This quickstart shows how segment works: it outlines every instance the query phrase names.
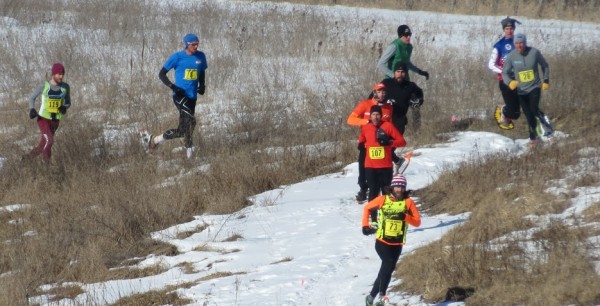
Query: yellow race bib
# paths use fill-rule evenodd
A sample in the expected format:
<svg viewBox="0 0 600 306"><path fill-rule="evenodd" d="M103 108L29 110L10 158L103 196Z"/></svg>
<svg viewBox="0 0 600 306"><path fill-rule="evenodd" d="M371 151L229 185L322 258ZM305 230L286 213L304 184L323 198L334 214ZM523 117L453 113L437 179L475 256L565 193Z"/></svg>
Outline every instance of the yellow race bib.
<svg viewBox="0 0 600 306"><path fill-rule="evenodd" d="M49 99L48 97L46 110L50 113L58 113L58 109L62 104L62 99L50 98Z"/></svg>
<svg viewBox="0 0 600 306"><path fill-rule="evenodd" d="M533 81L535 78L534 71L532 70L527 70L519 72L519 79L521 83L525 83Z"/></svg>
<svg viewBox="0 0 600 306"><path fill-rule="evenodd" d="M380 147L370 147L369 150L369 155L370 159L378 160L380 159L384 159L385 157L385 152L384 147Z"/></svg>
<svg viewBox="0 0 600 306"><path fill-rule="evenodd" d="M186 69L184 75L184 79L187 80L193 81L198 79L198 71L195 69Z"/></svg>
<svg viewBox="0 0 600 306"><path fill-rule="evenodd" d="M385 236L390 237L398 237L402 235L403 233L403 221L399 220L386 219L385 222Z"/></svg>

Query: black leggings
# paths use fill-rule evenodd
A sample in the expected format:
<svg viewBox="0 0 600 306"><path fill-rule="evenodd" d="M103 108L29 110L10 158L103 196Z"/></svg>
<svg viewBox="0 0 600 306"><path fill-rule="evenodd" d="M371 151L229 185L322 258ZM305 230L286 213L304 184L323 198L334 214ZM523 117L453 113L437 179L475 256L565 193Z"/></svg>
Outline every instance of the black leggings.
<svg viewBox="0 0 600 306"><path fill-rule="evenodd" d="M179 123L177 129L170 129L166 131L163 135L164 139L170 140L177 138L184 137L184 144L186 148L190 148L193 146L192 137L194 129L196 125L196 121L194 115L196 100L194 100L183 97L174 96L173 101L179 112Z"/></svg>
<svg viewBox="0 0 600 306"><path fill-rule="evenodd" d="M366 144L362 143L357 146L359 151L358 160L359 173L358 178L358 184L361 190L365 190L365 192L368 188L368 186L365 171L365 164L364 166L366 155L366 150L365 145Z"/></svg>
<svg viewBox="0 0 600 306"><path fill-rule="evenodd" d="M504 112L504 116L513 120L519 119L520 115L519 99L516 90L511 90L501 79L499 82L499 88L502 94L503 99L505 104Z"/></svg>
<svg viewBox="0 0 600 306"><path fill-rule="evenodd" d="M382 297L386 295L387 289L391 280L391 277L394 270L401 254L402 250L402 245L398 245L392 246L376 240L375 249L380 258L382 262L376 279L371 290L370 295L374 297L378 294Z"/></svg>
<svg viewBox="0 0 600 306"><path fill-rule="evenodd" d="M366 168L365 171L367 183L369 188L368 199L370 201L377 197L385 192L385 187L390 185L392 180L393 174L393 168Z"/></svg>
<svg viewBox="0 0 600 306"><path fill-rule="evenodd" d="M539 105L541 96L541 92L539 88L537 88L526 94L519 94L518 97L521 107L526 118L529 126L529 137L531 140L536 139L537 133L536 134L537 119L540 115Z"/></svg>
<svg viewBox="0 0 600 306"><path fill-rule="evenodd" d="M358 179L358 184L361 190L366 190L371 187L368 185L366 173L364 164L366 156L366 151L365 147L363 142L363 144L359 144L358 148L359 152L358 161L359 172ZM393 148L392 153L392 162L397 163L400 159L394 152L395 148ZM391 182L391 177L390 179L390 184Z"/></svg>

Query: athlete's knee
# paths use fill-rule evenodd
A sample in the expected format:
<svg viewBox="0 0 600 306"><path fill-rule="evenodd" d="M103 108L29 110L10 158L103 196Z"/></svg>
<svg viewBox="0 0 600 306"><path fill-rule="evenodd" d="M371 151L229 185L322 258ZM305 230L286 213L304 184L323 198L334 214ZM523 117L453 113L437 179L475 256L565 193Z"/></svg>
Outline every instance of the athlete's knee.
<svg viewBox="0 0 600 306"><path fill-rule="evenodd" d="M51 146L53 143L53 138L52 134L48 133L44 134L43 135L43 141L45 142L45 146Z"/></svg>
<svg viewBox="0 0 600 306"><path fill-rule="evenodd" d="M189 126L191 129L195 128L195 127L197 123L196 119L193 117L192 116L189 120Z"/></svg>

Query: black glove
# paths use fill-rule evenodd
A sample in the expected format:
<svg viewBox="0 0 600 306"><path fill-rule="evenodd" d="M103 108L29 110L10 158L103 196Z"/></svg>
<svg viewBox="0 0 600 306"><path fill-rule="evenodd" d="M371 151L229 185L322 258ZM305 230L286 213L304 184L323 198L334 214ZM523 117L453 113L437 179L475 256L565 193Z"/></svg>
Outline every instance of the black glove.
<svg viewBox="0 0 600 306"><path fill-rule="evenodd" d="M172 84L169 86L174 93L178 96L185 96L185 90L179 87L174 84Z"/></svg>
<svg viewBox="0 0 600 306"><path fill-rule="evenodd" d="M419 70L417 73L420 75L425 77L427 81L429 78L429 74L428 72L423 70Z"/></svg>
<svg viewBox="0 0 600 306"><path fill-rule="evenodd" d="M359 151L360 150L364 150L366 149L364 141L363 143L359 143L357 147Z"/></svg>
<svg viewBox="0 0 600 306"><path fill-rule="evenodd" d="M61 105L58 109L58 111L62 114L66 114L67 111L67 107L63 105Z"/></svg>
<svg viewBox="0 0 600 306"><path fill-rule="evenodd" d="M38 115L37 111L33 108L31 108L29 114L30 119L33 119L37 117Z"/></svg>
<svg viewBox="0 0 600 306"><path fill-rule="evenodd" d="M377 141L382 145L385 146L389 145L392 143L390 137L380 128L378 128L376 134Z"/></svg>
<svg viewBox="0 0 600 306"><path fill-rule="evenodd" d="M197 89L197 93L201 95L204 95L205 93L205 86L199 86Z"/></svg>
<svg viewBox="0 0 600 306"><path fill-rule="evenodd" d="M403 212L399 212L401 213L398 213L397 218L400 220L404 221L406 216L407 215Z"/></svg>
<svg viewBox="0 0 600 306"><path fill-rule="evenodd" d="M364 226L363 225L362 230L363 235L367 236L375 233L376 231L375 229L368 226Z"/></svg>

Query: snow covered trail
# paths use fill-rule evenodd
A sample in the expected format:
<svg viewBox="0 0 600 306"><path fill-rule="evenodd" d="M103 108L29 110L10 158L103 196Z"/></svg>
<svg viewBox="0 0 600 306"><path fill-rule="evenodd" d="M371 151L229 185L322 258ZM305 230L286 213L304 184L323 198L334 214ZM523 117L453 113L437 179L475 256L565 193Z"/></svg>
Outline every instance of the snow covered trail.
<svg viewBox="0 0 600 306"><path fill-rule="evenodd" d="M361 232L362 206L356 204L353 198L357 189L357 163L352 163L339 173L324 175L257 195L251 199L254 204L232 215L210 215L196 216L195 220L154 233L153 237L177 246L180 254L175 256L153 256L139 263L139 268L160 264L169 271L158 275L136 279L114 281L84 285L80 284L86 292L72 300L52 301L52 305L73 305L111 303L122 297L151 290L163 289L167 286L188 285L175 289L182 297L193 299L196 305L364 305L364 297L369 291L379 269L380 261L374 249L374 236L364 237ZM416 150L420 154L413 158L407 171L408 189L419 189L425 187L438 177L441 171L448 169L467 159L505 151L517 154L525 151L527 140L512 140L494 133L480 132L461 132L454 135L450 142ZM404 254L438 239L445 233L468 218L467 214L453 215L422 216L422 225L418 228L409 228ZM414 296L400 296L392 293L389 301L395 304L427 305ZM194 231L194 235L178 238L177 234Z"/></svg>

